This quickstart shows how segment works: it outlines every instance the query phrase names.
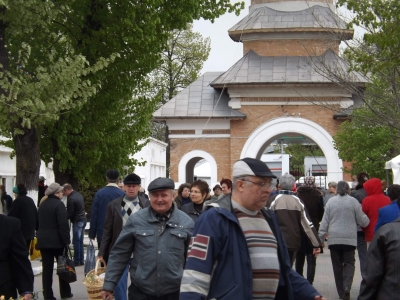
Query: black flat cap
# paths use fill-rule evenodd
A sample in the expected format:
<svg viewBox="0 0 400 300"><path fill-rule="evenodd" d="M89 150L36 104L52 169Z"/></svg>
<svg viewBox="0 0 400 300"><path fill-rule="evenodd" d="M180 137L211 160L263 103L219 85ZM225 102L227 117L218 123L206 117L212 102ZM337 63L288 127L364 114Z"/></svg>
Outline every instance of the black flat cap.
<svg viewBox="0 0 400 300"><path fill-rule="evenodd" d="M148 187L148 191L150 192L154 191L161 190L175 189L175 186L174 181L168 178L164 178L160 177L151 182Z"/></svg>
<svg viewBox="0 0 400 300"><path fill-rule="evenodd" d="M129 174L124 178L123 182L125 185L130 184L141 184L141 179L137 174L133 173L130 174Z"/></svg>
<svg viewBox="0 0 400 300"><path fill-rule="evenodd" d="M119 177L119 171L115 169L109 169L106 173L106 177L111 180L117 180Z"/></svg>

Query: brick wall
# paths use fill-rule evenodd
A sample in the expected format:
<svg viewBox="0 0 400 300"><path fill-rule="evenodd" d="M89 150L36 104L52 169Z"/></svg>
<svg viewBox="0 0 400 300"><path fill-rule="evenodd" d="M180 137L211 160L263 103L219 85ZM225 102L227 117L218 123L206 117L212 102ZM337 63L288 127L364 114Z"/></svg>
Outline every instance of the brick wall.
<svg viewBox="0 0 400 300"><path fill-rule="evenodd" d="M329 48L337 54L338 54L340 41L332 40L311 39L309 40L265 40L247 41L243 42L243 53L244 55L251 50L255 51L258 55L263 56L317 56L321 55L329 49Z"/></svg>
<svg viewBox="0 0 400 300"><path fill-rule="evenodd" d="M256 128L272 119L280 117L287 113L291 116L301 114L301 118L311 120L326 129L333 137L342 121L332 119L333 115L338 107L332 107L334 110L318 106L288 105L281 107L280 105L274 106L269 106L242 106L240 111L246 114L247 118L243 120L231 120L231 137L229 138L186 139L171 139L171 177L174 181L178 181L178 168L179 162L184 155L193 150L202 150L211 154L217 162L218 170L217 178L219 180L224 177L231 177L231 168L234 162L239 159L242 150L248 138ZM351 181L350 177L346 175L345 180Z"/></svg>
<svg viewBox="0 0 400 300"><path fill-rule="evenodd" d="M196 139L190 138L192 139L171 139L171 143L170 172L170 176L174 181L178 181L178 169L179 163L182 157L187 153L194 150L202 150L208 153L213 156L217 163L217 175L218 181L224 177L231 178L231 169L229 152L230 144L230 138L214 138Z"/></svg>

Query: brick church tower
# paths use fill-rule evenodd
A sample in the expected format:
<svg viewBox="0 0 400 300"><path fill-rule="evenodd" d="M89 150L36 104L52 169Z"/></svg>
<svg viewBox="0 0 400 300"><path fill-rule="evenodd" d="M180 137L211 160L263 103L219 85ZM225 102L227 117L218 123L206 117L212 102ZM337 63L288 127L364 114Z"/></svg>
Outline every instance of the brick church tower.
<svg viewBox="0 0 400 300"><path fill-rule="evenodd" d="M362 78L347 70L347 66L338 55L341 41L351 39L354 31L347 29L345 22L334 13L333 0L308 1L252 0L248 15L231 28L228 33L232 40L243 43L243 57L225 72L210 72L203 75L154 113L154 119L166 122L170 130L171 152L170 176L178 184L193 181L193 170L196 163L203 158L211 165L211 186L225 177L231 178L231 167L236 160L245 157L260 158L268 145L282 137L302 137L312 140L321 148L327 160L327 181L343 180L343 164L332 144L332 137L340 124L346 116L346 110L359 103L358 99L341 84L326 70L330 69L343 74L351 75L352 82L361 86L365 84Z"/></svg>

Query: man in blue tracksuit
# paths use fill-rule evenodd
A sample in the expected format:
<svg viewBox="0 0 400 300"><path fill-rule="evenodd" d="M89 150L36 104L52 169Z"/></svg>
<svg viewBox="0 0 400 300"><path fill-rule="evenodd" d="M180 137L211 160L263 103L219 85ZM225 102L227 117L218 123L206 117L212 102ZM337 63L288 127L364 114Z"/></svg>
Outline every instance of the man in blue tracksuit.
<svg viewBox="0 0 400 300"><path fill-rule="evenodd" d="M274 212L264 208L271 190L271 179L275 177L266 165L260 160L249 158L245 158L236 162L233 166L233 193L209 204L196 222L192 239L190 244L185 268L181 284L180 300L213 299L223 300L236 299L244 299L321 300L325 299L310 285L308 281L294 271L290 265L287 249Z"/></svg>

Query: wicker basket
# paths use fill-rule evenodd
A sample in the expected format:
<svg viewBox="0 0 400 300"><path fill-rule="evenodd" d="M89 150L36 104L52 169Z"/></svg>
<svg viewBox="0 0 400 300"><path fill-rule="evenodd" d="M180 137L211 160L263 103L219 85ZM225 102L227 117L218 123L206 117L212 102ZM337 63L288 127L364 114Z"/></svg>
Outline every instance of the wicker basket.
<svg viewBox="0 0 400 300"><path fill-rule="evenodd" d="M86 286L88 294L88 299L91 300L101 300L102 298L101 293L104 280L103 278L98 278L99 275L105 273L106 271L106 267L99 267L100 260L97 260L96 265L94 270L92 270L87 274L83 283Z"/></svg>

